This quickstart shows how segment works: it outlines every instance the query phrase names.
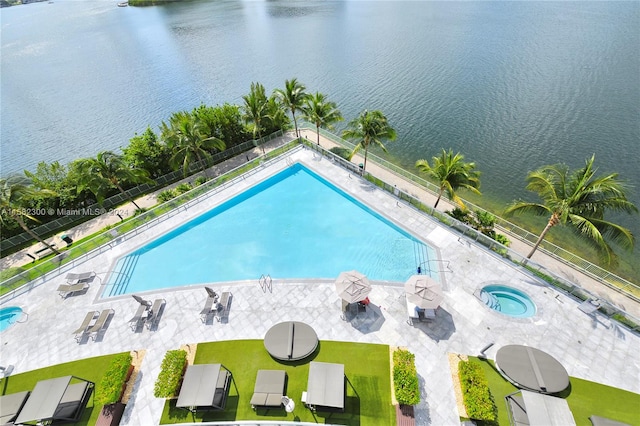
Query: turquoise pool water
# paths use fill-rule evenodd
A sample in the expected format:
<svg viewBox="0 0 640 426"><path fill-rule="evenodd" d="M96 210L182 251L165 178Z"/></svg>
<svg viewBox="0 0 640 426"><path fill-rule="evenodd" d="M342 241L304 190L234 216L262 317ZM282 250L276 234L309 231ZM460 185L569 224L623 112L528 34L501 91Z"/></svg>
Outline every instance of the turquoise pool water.
<svg viewBox="0 0 640 426"><path fill-rule="evenodd" d="M481 300L492 309L503 314L514 317L525 318L535 315L536 311L536 306L527 294L512 287L500 285L489 285L482 288L481 293Z"/></svg>
<svg viewBox="0 0 640 426"><path fill-rule="evenodd" d="M0 308L0 332L8 328L16 322L21 319L23 312L20 307L12 306L13 307Z"/></svg>
<svg viewBox="0 0 640 426"><path fill-rule="evenodd" d="M273 279L336 278L342 271L356 269L374 280L404 281L416 271L419 264L426 273L430 264L433 270L430 275L439 280L433 249L374 211L300 164L295 164L287 169L271 177L224 203L118 260L108 279L103 297L192 284L246 280L258 280L262 274L269 274Z"/></svg>

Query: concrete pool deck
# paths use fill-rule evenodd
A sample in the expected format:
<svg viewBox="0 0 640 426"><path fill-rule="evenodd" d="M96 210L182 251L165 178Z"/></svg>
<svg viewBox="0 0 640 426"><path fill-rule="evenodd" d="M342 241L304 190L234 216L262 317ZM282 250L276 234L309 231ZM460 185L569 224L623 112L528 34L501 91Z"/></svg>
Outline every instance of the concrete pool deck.
<svg viewBox="0 0 640 426"><path fill-rule="evenodd" d="M28 314L27 322L16 324L1 334L0 365L15 365L14 374L67 361L130 350L145 350L146 354L122 423L126 425L158 424L165 400L153 397L153 387L165 351L191 343L237 339L261 339L272 325L284 321L303 321L312 326L320 339L377 343L406 347L415 354L423 400L416 408L416 425L454 425L459 423L447 353L476 354L490 342L496 343L486 354L493 359L498 348L507 344L526 344L549 353L564 365L569 375L640 393L640 362L636 357L640 338L601 315L589 316L578 310L578 303L548 287L501 258L448 230L406 204L399 203L390 195L307 149L297 150L203 202L151 228L137 237L115 246L110 251L79 266L74 272L96 271L97 277L87 294L61 300L55 289L65 281L61 275L12 300L10 304L22 307ZM443 262L441 269L444 280L444 301L434 322L408 325L402 283L375 282L369 299L379 307L349 323L341 319L341 303L334 289L333 280L281 280L274 276L273 293L263 292L256 278L250 281L216 284L212 275L212 282L171 291L148 292L146 298L165 298L167 303L158 330L133 333L127 321L134 315L137 303L129 296L103 300L98 298L99 286L117 257L198 215L288 165L286 158L299 161L437 249ZM511 319L488 309L473 295L476 290L488 283L508 284L529 294L538 307L538 313L530 319ZM77 344L70 333L79 325L87 311L114 308L115 314L102 339ZM210 285L216 292L231 291L233 295L228 322L205 325L200 321L199 313L206 296L203 285ZM298 403L300 395L291 395Z"/></svg>

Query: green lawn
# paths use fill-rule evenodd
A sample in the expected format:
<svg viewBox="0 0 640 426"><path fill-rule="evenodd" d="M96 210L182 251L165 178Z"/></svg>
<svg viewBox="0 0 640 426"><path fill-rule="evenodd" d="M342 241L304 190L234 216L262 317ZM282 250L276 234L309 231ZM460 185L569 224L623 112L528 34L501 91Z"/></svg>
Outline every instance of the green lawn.
<svg viewBox="0 0 640 426"><path fill-rule="evenodd" d="M285 363L276 361L268 355L261 340L238 340L198 344L195 363L221 363L233 373L233 381L225 410L199 413L194 417L185 410L175 408L175 400L166 402L162 417L161 423L172 423L198 421L226 421L259 419L264 420L283 420L313 422L360 426L379 425L390 426L395 425L395 411L391 403L391 390L389 349L387 345L366 344L343 342L321 341L318 350L314 355L303 362ZM319 413L314 414L304 407L300 401L301 394L307 387L309 364L311 360L316 361L341 363L345 365L345 373L348 380L346 390L346 405L344 413ZM294 399L296 406L294 412L288 414L282 409L261 410L255 411L249 406L258 369L285 369L288 376L287 395Z"/></svg>
<svg viewBox="0 0 640 426"><path fill-rule="evenodd" d="M12 375L0 381L0 394L3 395L24 391L32 391L38 381L71 375L94 382L98 386L111 361L117 354L111 355L89 358L48 367L23 373ZM94 425L100 413L102 406L94 406L94 399L92 395L80 421L74 425Z"/></svg>
<svg viewBox="0 0 640 426"><path fill-rule="evenodd" d="M592 426L588 416L596 415L636 426L640 426L640 395L638 394L589 381L570 377L570 387L561 396L566 399L575 419L577 426ZM504 397L518 390L495 370L493 361L483 362L476 358L470 357L481 364L487 377L491 391L497 405L500 425L510 425Z"/></svg>

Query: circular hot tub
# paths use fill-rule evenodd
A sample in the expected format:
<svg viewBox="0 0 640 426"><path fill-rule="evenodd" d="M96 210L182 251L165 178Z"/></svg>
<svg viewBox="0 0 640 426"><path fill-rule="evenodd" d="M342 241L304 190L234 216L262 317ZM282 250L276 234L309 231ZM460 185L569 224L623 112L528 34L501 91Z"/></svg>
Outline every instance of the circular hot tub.
<svg viewBox="0 0 640 426"><path fill-rule="evenodd" d="M20 307L14 306L9 307L0 308L0 332L5 330L15 323L21 319L23 311Z"/></svg>
<svg viewBox="0 0 640 426"><path fill-rule="evenodd" d="M483 287L480 293L480 299L490 308L505 315L518 318L527 318L535 315L537 310L535 304L527 294L519 290L512 287L501 285L488 285Z"/></svg>

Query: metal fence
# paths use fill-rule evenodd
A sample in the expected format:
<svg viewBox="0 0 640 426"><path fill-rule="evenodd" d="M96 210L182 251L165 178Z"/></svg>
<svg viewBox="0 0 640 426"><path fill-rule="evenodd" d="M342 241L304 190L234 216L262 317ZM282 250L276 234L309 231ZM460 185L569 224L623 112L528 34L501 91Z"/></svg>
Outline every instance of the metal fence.
<svg viewBox="0 0 640 426"><path fill-rule="evenodd" d="M280 155L295 148L301 149L298 141L294 140L253 160L174 198L124 222L88 240L76 245L56 256L29 269L22 271L0 283L1 301L11 299L32 289L54 277L72 270L84 262L110 250L113 246L129 239L203 201L260 170L265 166L277 160Z"/></svg>
<svg viewBox="0 0 640 426"><path fill-rule="evenodd" d="M640 286L614 274L544 239L538 249L557 260L570 266L597 281L640 303ZM437 196L439 189L436 185L393 164L372 153L368 153L367 160L375 163L396 175L414 183L425 190ZM534 244L539 236L495 215L496 219L496 227L503 232L511 237ZM338 136L320 128L321 135L339 145L352 150L354 145ZM308 122L299 123L299 127L316 132L316 127ZM471 207L471 209L486 212L483 208L465 200L465 204ZM442 213L434 211L433 216L442 217Z"/></svg>
<svg viewBox="0 0 640 426"><path fill-rule="evenodd" d="M422 203L419 199L412 195L400 190L396 187L377 178L366 171L364 177L402 201L436 218L443 224L456 231L467 238L487 248L502 257L509 260L519 267L547 282L564 293L582 301L591 300L598 300L601 306L599 311L608 317L619 322L635 332L640 332L640 318L637 318L614 305L600 298L578 285L567 280L553 272L476 230L448 215ZM305 145L334 162L355 173L361 174L362 170L356 165L329 151L322 147L308 141L302 141ZM633 299L638 300L635 296L598 279L598 281L626 295ZM576 265L570 265L580 271ZM369 153L368 158L373 157ZM331 135L338 139L336 135Z"/></svg>
<svg viewBox="0 0 640 426"><path fill-rule="evenodd" d="M32 229L37 235L46 236L61 232L79 224L92 219L100 213L125 203L140 196L165 187L186 177L195 174L207 166L213 166L247 151L254 147L258 147L284 134L281 130L257 140L251 140L232 147L226 150L212 155L210 161L204 160L192 163L185 174L182 169L166 174L155 179L153 184L142 184L125 191L125 194L119 193L104 200L102 205L95 204L79 210L89 212L95 212L95 215L67 215L51 221ZM25 232L0 241L0 251L6 251L23 245L34 239Z"/></svg>

